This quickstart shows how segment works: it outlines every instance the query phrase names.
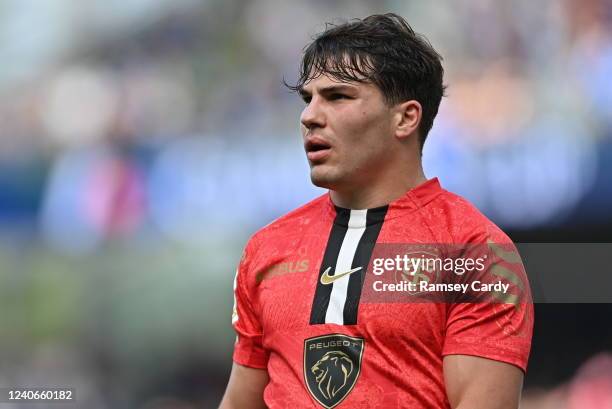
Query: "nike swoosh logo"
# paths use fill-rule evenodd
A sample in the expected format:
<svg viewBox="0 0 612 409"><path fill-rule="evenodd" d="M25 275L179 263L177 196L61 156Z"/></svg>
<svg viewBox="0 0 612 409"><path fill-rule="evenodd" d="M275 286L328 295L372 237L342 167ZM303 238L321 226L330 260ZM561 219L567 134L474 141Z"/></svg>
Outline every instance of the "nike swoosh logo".
<svg viewBox="0 0 612 409"><path fill-rule="evenodd" d="M331 267L328 267L323 274L320 279L321 284L326 285L328 285L341 278L347 275L349 275L353 273L362 269L361 265L360 267L357 267L345 272L331 276L329 274L330 269L331 271Z"/></svg>

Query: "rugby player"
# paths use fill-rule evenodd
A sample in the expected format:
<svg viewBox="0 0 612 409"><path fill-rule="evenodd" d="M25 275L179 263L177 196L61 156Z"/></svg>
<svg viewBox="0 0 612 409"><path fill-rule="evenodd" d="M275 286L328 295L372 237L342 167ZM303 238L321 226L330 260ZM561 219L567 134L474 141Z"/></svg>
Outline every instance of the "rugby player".
<svg viewBox="0 0 612 409"><path fill-rule="evenodd" d="M415 33L402 17L387 13L328 27L305 48L298 83L289 87L298 92L306 103L300 118L304 146L313 183L329 192L267 225L251 237L243 253L234 282L235 306L232 322L237 334L231 376L221 404L221 409L278 408L517 408L530 349L533 323L533 306L499 303L362 303L362 288L375 243L511 243L508 237L466 200L443 189L437 179L426 179L421 164L422 150L444 94L442 59L423 36Z"/></svg>

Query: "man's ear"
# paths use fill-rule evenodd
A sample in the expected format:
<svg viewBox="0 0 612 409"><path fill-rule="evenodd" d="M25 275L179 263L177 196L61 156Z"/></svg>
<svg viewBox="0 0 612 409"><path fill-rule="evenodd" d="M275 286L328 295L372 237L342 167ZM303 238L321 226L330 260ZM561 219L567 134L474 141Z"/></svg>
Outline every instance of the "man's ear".
<svg viewBox="0 0 612 409"><path fill-rule="evenodd" d="M395 132L396 137L403 140L407 138L411 135L416 132L420 123L422 114L422 108L419 102L415 100L410 100L397 104L396 109L395 123L396 127Z"/></svg>

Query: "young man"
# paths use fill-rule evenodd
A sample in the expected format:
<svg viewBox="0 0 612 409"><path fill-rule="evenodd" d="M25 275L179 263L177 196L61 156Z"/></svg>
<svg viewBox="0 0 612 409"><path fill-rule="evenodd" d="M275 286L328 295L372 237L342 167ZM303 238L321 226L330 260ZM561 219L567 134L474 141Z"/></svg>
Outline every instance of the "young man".
<svg viewBox="0 0 612 409"><path fill-rule="evenodd" d="M232 322L237 333L231 377L221 405L221 409L272 408L517 408L529 353L533 321L531 305L521 303L414 303L366 302L362 297L374 246L389 243L511 243L509 238L465 200L442 189L436 179L426 180L421 165L421 152L444 92L441 58L426 40L415 32L397 14L376 15L330 28L318 36L305 50L298 84L292 88L300 93L306 105L300 118L304 144L314 185L329 189L329 193L282 217L257 232L246 246L235 280L235 308ZM519 282L499 269L492 272L515 284Z"/></svg>

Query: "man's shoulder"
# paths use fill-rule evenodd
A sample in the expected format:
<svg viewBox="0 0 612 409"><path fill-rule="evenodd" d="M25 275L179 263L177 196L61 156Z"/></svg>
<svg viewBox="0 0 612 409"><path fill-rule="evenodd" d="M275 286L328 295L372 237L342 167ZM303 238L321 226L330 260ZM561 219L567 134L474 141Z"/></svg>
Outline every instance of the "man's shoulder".
<svg viewBox="0 0 612 409"><path fill-rule="evenodd" d="M261 241L288 234L292 234L299 233L302 229L306 228L314 221L320 220L325 214L326 210L329 206L328 201L328 193L325 193L295 209L279 217L256 231L251 238L252 241Z"/></svg>
<svg viewBox="0 0 612 409"><path fill-rule="evenodd" d="M488 240L492 240L498 243L507 242L511 242L511 240L502 229L498 226L471 202L462 196L444 189L425 207L443 228L448 230L455 243L470 243L485 242Z"/></svg>

